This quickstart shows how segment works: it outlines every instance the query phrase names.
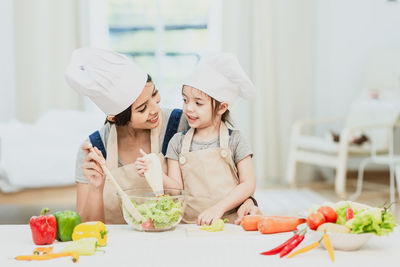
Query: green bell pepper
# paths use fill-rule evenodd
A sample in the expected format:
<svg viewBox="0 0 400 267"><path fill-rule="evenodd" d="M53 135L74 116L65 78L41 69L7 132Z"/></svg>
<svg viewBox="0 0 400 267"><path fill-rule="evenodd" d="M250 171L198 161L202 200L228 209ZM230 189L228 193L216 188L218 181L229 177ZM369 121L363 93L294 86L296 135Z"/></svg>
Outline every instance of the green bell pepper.
<svg viewBox="0 0 400 267"><path fill-rule="evenodd" d="M64 242L67 241L71 241L72 239L72 234L75 227L77 225L81 223L81 219L80 215L76 212L68 210L65 211L57 212L53 215L56 217L57 223L57 239Z"/></svg>

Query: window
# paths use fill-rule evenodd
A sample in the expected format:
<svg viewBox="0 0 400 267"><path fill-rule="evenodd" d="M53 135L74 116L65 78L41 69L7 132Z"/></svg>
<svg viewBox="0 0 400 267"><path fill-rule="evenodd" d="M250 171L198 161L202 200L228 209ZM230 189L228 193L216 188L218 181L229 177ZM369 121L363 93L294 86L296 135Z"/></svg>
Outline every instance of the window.
<svg viewBox="0 0 400 267"><path fill-rule="evenodd" d="M177 107L177 100L181 98L181 85L185 77L199 60L202 53L220 50L219 32L213 29L218 29L220 22L218 14L219 1L206 0L107 0L107 11L111 49L133 57L133 60L152 76L161 95L163 107Z"/></svg>

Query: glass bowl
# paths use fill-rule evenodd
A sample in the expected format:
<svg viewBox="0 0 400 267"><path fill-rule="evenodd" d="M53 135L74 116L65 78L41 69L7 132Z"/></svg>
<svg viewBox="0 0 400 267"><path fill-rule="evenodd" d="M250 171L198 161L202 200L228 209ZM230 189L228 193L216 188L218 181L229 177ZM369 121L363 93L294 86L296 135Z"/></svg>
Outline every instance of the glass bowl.
<svg viewBox="0 0 400 267"><path fill-rule="evenodd" d="M149 188L132 189L124 190L132 202L144 219L143 221L137 221L127 212L126 208L122 205L122 210L124 219L128 225L130 225L134 230L149 232L158 232L172 230L182 219L184 208L184 202L185 194L183 190L179 189L166 189L162 192L154 192Z"/></svg>

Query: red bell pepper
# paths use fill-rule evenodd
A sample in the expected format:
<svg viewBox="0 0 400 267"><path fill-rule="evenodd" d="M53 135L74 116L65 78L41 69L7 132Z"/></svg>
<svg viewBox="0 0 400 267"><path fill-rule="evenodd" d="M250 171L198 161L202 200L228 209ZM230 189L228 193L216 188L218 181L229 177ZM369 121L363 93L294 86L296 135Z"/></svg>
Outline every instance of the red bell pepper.
<svg viewBox="0 0 400 267"><path fill-rule="evenodd" d="M55 241L57 234L57 223L56 219L54 215L44 215L50 210L47 208L43 208L40 216L32 216L30 219L30 227L32 232L32 236L33 240L36 245L46 245L51 244Z"/></svg>

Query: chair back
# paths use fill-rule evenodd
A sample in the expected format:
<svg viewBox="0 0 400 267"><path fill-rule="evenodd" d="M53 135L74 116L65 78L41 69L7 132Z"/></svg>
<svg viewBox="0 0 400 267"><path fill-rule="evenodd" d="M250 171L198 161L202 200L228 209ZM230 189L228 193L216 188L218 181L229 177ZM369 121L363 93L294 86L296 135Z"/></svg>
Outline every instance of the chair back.
<svg viewBox="0 0 400 267"><path fill-rule="evenodd" d="M387 49L377 51L368 58L366 65L364 83L364 89L351 108L345 124L346 127L362 126L376 124L383 124L394 125L399 118L400 110L400 49ZM387 151L391 145L390 138L393 129L371 129L373 130L364 131L377 151Z"/></svg>

